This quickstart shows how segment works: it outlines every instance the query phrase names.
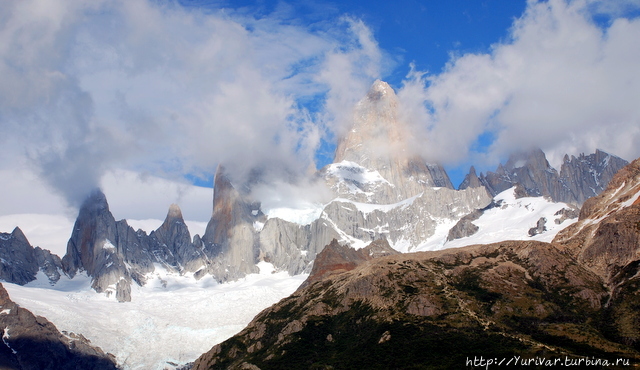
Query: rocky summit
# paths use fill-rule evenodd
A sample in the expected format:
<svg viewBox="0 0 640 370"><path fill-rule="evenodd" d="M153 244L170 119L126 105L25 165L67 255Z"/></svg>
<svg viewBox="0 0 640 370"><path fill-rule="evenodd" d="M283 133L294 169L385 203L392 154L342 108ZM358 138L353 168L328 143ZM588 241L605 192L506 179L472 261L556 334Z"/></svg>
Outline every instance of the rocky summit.
<svg viewBox="0 0 640 370"><path fill-rule="evenodd" d="M354 108L352 128L344 135L339 138L334 160L334 164L325 169L325 175L331 187L342 196L361 202L384 204L391 204L418 195L427 188L442 187L454 189L445 170L437 164L429 163L409 151L410 145L408 139L411 135L406 123L401 121L398 116L398 101L394 91L386 82L376 80L367 94ZM352 172L345 176L344 171Z"/></svg>
<svg viewBox="0 0 640 370"><path fill-rule="evenodd" d="M366 95L354 108L350 129L339 137L334 162L317 172L315 179L323 183L333 194L333 199L322 205L317 218L305 224L265 215L259 199L254 199L246 184L235 183L223 165L218 166L214 179L212 216L203 235L191 235L177 205L171 205L162 226L149 233L131 228L125 220L116 221L110 211L105 195L98 189L82 204L62 261L38 248L32 248L18 229L11 234L0 235L0 245L7 245L0 252L6 254L0 265L0 275L7 281L24 284L34 279L38 271L44 271L54 284L62 273L72 278L81 271L92 278L92 287L123 302L131 300L131 284L144 285L148 276L159 266L169 271L197 277L211 276L219 282L237 279L257 271L256 263L264 260L293 275L310 271L315 258L332 240L359 249L378 239L385 239L391 248L403 252L418 250L434 236L438 227L453 225L445 242L474 234L478 230L473 222L486 210L492 207L492 195L514 186L520 196L548 196L557 201L581 202L588 195L599 192L624 161L600 151L591 156L567 157L560 173L550 167L543 152L539 150L513 156L497 172L477 175L473 167L459 190L454 189L444 169L438 163L431 163L409 151L411 134L407 124L399 118L397 96L386 82L375 81ZM536 235L546 230L541 219L532 234Z"/></svg>
<svg viewBox="0 0 640 370"><path fill-rule="evenodd" d="M587 199L601 193L615 174L629 162L600 150L587 156L582 154L577 157L565 155L559 172L549 164L544 153L539 148L531 151L512 154L504 165L500 164L495 172L477 175L474 167L472 166L459 188L463 189L484 186L493 197L503 191L516 185L520 185L522 190L522 196L549 196L553 201L581 205Z"/></svg>
<svg viewBox="0 0 640 370"><path fill-rule="evenodd" d="M35 280L38 272L43 271L48 278L51 284L55 284L60 278L60 272L62 269L62 264L60 258L49 251L31 245L20 228L16 227L11 233L0 233L0 279L7 282L23 285Z"/></svg>
<svg viewBox="0 0 640 370"><path fill-rule="evenodd" d="M365 261L348 256L344 250L335 262L350 261L353 266L330 274L322 274L289 297L262 312L239 334L214 347L195 362L194 369L352 368L462 368L479 356L516 361L542 358L552 361L544 365L557 365L556 359L574 361L587 358L604 366L638 366L640 362L640 329L638 325L640 233L637 226L640 213L640 160L636 160L615 176L604 193L586 202L578 222L558 235L552 243L529 241L510 241L448 250L383 256Z"/></svg>

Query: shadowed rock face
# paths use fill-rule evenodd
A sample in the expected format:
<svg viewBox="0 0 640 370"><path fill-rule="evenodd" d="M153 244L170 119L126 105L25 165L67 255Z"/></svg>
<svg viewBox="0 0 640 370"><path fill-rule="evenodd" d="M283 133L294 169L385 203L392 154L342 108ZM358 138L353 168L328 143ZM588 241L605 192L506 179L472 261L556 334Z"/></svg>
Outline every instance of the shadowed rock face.
<svg viewBox="0 0 640 370"><path fill-rule="evenodd" d="M153 260L149 250L147 237L146 233L137 233L123 220L116 222L110 211L104 194L97 189L82 205L70 239L67 245L67 252L62 260L63 267L66 274L73 278L79 271L86 271L87 275L92 277L92 287L98 292L115 293L118 301L130 301L130 286L132 279L143 285L144 274L153 271Z"/></svg>
<svg viewBox="0 0 640 370"><path fill-rule="evenodd" d="M317 256L314 261L310 274L306 281L299 288L303 288L313 283L327 278L332 275L352 270L361 264L372 259L389 255L400 254L389 246L388 242L384 239L379 239L374 241L366 247L358 250L352 248L346 245L340 245L335 238Z"/></svg>
<svg viewBox="0 0 640 370"><path fill-rule="evenodd" d="M50 251L32 247L20 228L16 227L11 233L0 233L0 279L12 283L23 285L36 279L36 275L41 269L48 277L52 284L58 281L62 270L62 266L60 258L56 255L52 255Z"/></svg>
<svg viewBox="0 0 640 370"><path fill-rule="evenodd" d="M437 363L444 368L461 368L467 359L481 353L487 358L521 356L571 357L584 356L606 359L627 358L633 364L640 360L640 234L640 161L636 160L616 175L605 192L598 197L586 202L578 222L559 234L553 242L513 241L441 251L387 256L362 262L352 269L345 261L357 261L357 257L333 244L330 266L346 267L325 275L326 268L320 269L318 279L260 314L239 334L213 348L196 361L194 369L235 368L277 368L291 366L310 368L414 368L423 364Z"/></svg>
<svg viewBox="0 0 640 370"><path fill-rule="evenodd" d="M379 184L372 195L354 200L383 204L390 204L419 194L427 187L445 187L453 189L450 179L443 168L436 164L427 164L426 161L409 152L411 147L409 140L411 136L409 129L398 117L398 101L394 91L386 82L376 80L367 95L356 105L353 116L353 124L350 130L339 138L334 160L335 165L344 162L355 163L368 170L377 171L385 181ZM343 195L350 198L351 194L342 192L341 188L333 184L333 179L328 175L329 184ZM365 184L359 184L365 193L370 191Z"/></svg>
<svg viewBox="0 0 640 370"><path fill-rule="evenodd" d="M7 292L0 283L0 330L4 332L0 346L0 369L93 369L98 370L117 369L114 355L104 353L100 348L92 346L88 340L81 335L71 333L61 334L54 325L43 317L35 316L29 311L11 301Z"/></svg>
<svg viewBox="0 0 640 370"><path fill-rule="evenodd" d="M548 196L554 201L581 205L587 199L597 195L603 191L616 172L628 164L627 161L599 150L587 156L583 154L577 157L565 155L560 172L550 166L544 154L539 148L528 152L512 154L505 165L499 165L496 172L490 172L477 176L473 167L458 188L462 189L485 186L489 192L493 196L517 184L523 187L522 196Z"/></svg>
<svg viewBox="0 0 640 370"><path fill-rule="evenodd" d="M35 252L33 247L29 243L22 231L17 227L10 233L0 233L0 279L21 285L23 285L35 279L38 269L38 265L35 256Z"/></svg>

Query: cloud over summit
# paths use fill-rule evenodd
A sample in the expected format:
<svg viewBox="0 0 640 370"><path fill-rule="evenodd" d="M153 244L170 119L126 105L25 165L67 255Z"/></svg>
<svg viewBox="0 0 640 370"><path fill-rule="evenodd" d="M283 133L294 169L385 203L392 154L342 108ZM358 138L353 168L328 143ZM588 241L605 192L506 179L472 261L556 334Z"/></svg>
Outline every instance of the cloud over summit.
<svg viewBox="0 0 640 370"><path fill-rule="evenodd" d="M498 158L524 147L541 147L547 151L573 154L603 149L630 159L640 156L640 107L634 100L640 93L640 70L637 65L640 55L636 40L640 37L640 19L613 18L610 24L598 26L589 10L601 2L552 0L547 2L530 1L525 13L514 22L508 39L493 45L489 53L464 54L452 59L442 73L435 75L412 71L399 94L405 106L405 115L423 135L420 139L423 155L436 160L453 163L468 160L469 156L495 163ZM482 134L487 140L477 143Z"/></svg>
<svg viewBox="0 0 640 370"><path fill-rule="evenodd" d="M621 18L630 9L639 9L637 2L626 1L613 8L611 2L580 0L529 1L525 13L515 20L508 37L482 52L455 55L441 73L430 73L398 65L390 51L381 49L371 28L359 18L332 13L325 17L320 10L304 19L298 18L293 5L282 4L270 12L252 13L251 8L228 9L184 7L173 1L125 0L7 0L0 11L0 160L0 171L7 173L19 167L36 173L71 204L78 205L89 191L100 185L106 174L120 169L181 179L185 174L209 176L222 161L239 180L256 168L268 168L278 174L303 174L329 142L349 128L353 105L363 97L373 81L399 68L410 70L405 80L395 84L402 109L402 117L413 127L414 149L428 159L450 165L465 163L493 166L510 151L528 145L563 154L604 149L630 160L640 155L640 109L636 101L640 93L639 47L640 25L638 18ZM604 13L606 22L593 20Z"/></svg>

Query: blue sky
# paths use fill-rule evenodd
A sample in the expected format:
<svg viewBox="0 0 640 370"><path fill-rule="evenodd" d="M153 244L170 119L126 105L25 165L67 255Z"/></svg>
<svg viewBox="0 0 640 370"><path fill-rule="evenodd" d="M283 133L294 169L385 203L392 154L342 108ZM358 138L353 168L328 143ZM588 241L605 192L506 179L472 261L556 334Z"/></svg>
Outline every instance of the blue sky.
<svg viewBox="0 0 640 370"><path fill-rule="evenodd" d="M390 82L399 97L402 119L410 125L414 141L409 149L429 161L443 163L456 186L473 163L479 171L492 170L512 152L540 146L556 167L565 153L576 155L601 149L631 160L640 156L640 95L639 0L459 1L297 1L49 0L6 0L0 12L0 174L15 181L0 186L2 213L42 211L44 193L74 209L87 193L122 171L133 174L140 185L154 177L208 185L218 164L225 163L234 178L243 180L256 168L265 168L272 179L303 177L309 168L329 162L336 137L348 127L353 106L377 78ZM126 217L151 217L134 204L121 213ZM183 192L177 191L171 200L179 203ZM129 193L133 186L112 192ZM196 218L208 218L209 209Z"/></svg>
<svg viewBox="0 0 640 370"><path fill-rule="evenodd" d="M401 87L412 65L419 70L438 74L453 57L467 53L487 53L493 44L509 37L509 30L515 19L521 16L525 9L526 1L504 0L417 1L413 0L389 1L297 1L293 2L273 1L239 1L219 2L182 0L181 4L186 7L216 9L227 8L256 17L266 17L283 12L287 13L286 20L312 28L315 24L327 22L333 23L341 17L348 16L362 20L371 30L379 46L387 55L388 61L380 77L396 89ZM323 143L316 155L317 167L331 163L335 146L333 140ZM447 168L455 187L461 182L468 170L466 164ZM201 187L211 183L211 176L201 179L189 177ZM491 135L486 135L478 140L477 145L484 146ZM323 102L319 99L308 104L314 108Z"/></svg>

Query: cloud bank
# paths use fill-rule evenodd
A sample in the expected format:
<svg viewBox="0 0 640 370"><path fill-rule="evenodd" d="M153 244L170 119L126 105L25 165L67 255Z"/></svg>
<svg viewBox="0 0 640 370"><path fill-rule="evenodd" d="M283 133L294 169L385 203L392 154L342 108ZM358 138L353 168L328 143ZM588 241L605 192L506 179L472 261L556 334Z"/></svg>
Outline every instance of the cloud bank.
<svg viewBox="0 0 640 370"><path fill-rule="evenodd" d="M378 77L382 56L370 31L361 21L345 17L330 24L316 25L314 30L290 20L286 7L260 17L229 10L185 8L173 2L140 0L101 1L87 0L65 1L14 0L3 5L0 35L0 123L3 129L0 155L4 168L26 164L72 205L77 206L108 171L120 168L179 178L185 174L210 175L219 163L225 163L235 177L242 180L254 168L267 168L279 174L302 174L314 161L315 152L323 139L342 128L346 109L363 94L371 80ZM306 108L305 101L318 101L316 109Z"/></svg>
<svg viewBox="0 0 640 370"><path fill-rule="evenodd" d="M499 159L510 152L539 146L551 155L557 164L564 153L593 152L597 147L631 160L640 156L640 106L636 103L640 92L640 70L637 63L640 57L637 41L640 37L640 19L617 18L622 8L638 8L638 2L619 2L617 7L611 7L611 2L551 0L547 2L530 1L524 14L514 22L508 40L493 45L489 53L467 54L454 57L441 74L434 75L412 70L399 93L404 106L405 119L414 125L415 132L421 133L414 146L427 158L451 164L467 161L495 165ZM607 24L598 24L593 18L599 15L610 16Z"/></svg>
<svg viewBox="0 0 640 370"><path fill-rule="evenodd" d="M277 178L295 178L314 166L319 149L349 128L353 105L364 96L371 83L396 68L393 56L380 48L371 29L360 19L346 16L303 23L284 2L272 13L256 15L244 10L183 7L172 1L126 0L6 0L0 12L0 171L5 174L30 172L74 207L95 187L108 185L113 173L122 170L184 180L184 175L209 177L220 162L241 182L252 170L261 169ZM640 6L637 1L614 2L586 0L529 1L525 13L515 21L507 39L493 45L488 53L454 55L442 73L434 74L412 68L398 89L403 118L413 128L414 150L429 160L451 165L470 163L494 167L510 151L538 145L553 156L604 149L630 160L640 155L640 69L636 66L640 56L640 19L623 17ZM17 186L2 186L2 193L11 193ZM135 213L135 217L164 217L160 215ZM182 197L177 189L171 202ZM31 193L43 197L42 189Z"/></svg>

